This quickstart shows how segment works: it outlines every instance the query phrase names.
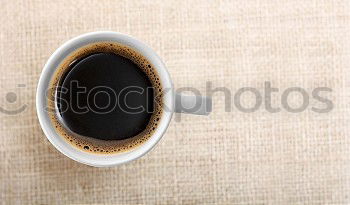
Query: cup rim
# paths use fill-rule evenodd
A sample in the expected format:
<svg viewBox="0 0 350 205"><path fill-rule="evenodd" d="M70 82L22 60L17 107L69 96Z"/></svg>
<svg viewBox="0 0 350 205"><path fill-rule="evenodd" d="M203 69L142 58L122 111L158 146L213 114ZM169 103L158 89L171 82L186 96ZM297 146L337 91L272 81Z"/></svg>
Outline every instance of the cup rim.
<svg viewBox="0 0 350 205"><path fill-rule="evenodd" d="M159 141L161 139L170 123L174 110L174 90L171 78L164 64L160 58L150 47L138 40L125 34L111 31L98 31L80 35L62 44L50 57L47 61L41 73L37 88L36 99L36 107L40 125L45 135L52 145L63 154L76 161L88 165L98 167L109 167L128 162L136 159L148 153ZM166 91L163 96L163 102L165 109L162 114L161 119L153 135L145 142L141 145L131 150L124 153L110 154L97 154L86 152L74 147L64 140L63 137L58 134L52 124L48 114L45 110L47 103L47 89L54 73L59 64L73 51L83 46L92 43L99 42L101 41L114 41L128 46L134 49L150 61L157 70L163 87Z"/></svg>

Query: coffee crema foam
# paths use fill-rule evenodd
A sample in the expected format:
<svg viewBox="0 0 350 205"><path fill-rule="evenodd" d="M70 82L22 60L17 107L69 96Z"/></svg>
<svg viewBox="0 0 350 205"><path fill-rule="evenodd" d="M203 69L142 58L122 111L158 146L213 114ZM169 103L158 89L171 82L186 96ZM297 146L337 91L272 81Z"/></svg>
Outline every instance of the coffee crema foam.
<svg viewBox="0 0 350 205"><path fill-rule="evenodd" d="M60 65L57 68L50 82L48 93L48 108L47 110L52 123L58 134L64 138L68 143L81 150L88 152L99 154L111 154L129 151L145 143L154 133L160 121L163 111L163 91L159 76L154 67L146 58L133 49L127 46L114 42L98 42L89 44L74 51L64 59ZM149 78L154 89L154 111L145 130L133 137L122 140L102 140L75 134L68 129L60 122L58 110L55 109L56 103L55 99L57 94L57 87L59 84L62 77L68 72L69 72L73 63L90 55L95 53L99 53L102 52L110 52L128 59L135 63L147 76Z"/></svg>

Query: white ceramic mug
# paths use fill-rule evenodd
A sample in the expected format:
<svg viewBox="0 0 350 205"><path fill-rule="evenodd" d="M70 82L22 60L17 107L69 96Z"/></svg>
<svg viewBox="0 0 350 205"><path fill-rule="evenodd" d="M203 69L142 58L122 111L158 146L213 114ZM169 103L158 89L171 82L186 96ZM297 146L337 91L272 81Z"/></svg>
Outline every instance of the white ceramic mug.
<svg viewBox="0 0 350 205"><path fill-rule="evenodd" d="M207 115L211 110L211 99L207 97L197 96L187 96L176 94L169 74L163 63L157 54L150 48L143 43L129 36L115 32L105 31L99 32L88 33L69 40L56 50L51 56L45 65L40 77L37 90L36 101L37 114L42 128L49 141L63 154L72 159L85 164L98 167L106 167L128 162L136 159L142 156L151 150L159 141L166 131L174 112L183 112L203 115ZM95 154L82 151L74 147L64 140L56 131L52 123L46 110L47 106L47 91L51 80L58 65L70 54L77 49L86 45L102 41L110 41L119 43L130 47L137 51L152 63L159 74L163 89L168 91L163 94L164 107L168 108L163 113L159 124L153 135L145 142L141 145L125 153L109 154Z"/></svg>

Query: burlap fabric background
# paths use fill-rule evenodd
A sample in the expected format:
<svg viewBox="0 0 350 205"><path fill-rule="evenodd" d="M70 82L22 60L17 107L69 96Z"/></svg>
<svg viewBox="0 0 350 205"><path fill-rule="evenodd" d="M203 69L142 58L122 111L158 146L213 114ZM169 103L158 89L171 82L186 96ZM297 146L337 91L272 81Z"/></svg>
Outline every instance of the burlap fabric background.
<svg viewBox="0 0 350 205"><path fill-rule="evenodd" d="M279 0L163 1L127 1L100 1L72 0L48 1L41 0L23 1L3 0L0 6L0 103L2 109L13 110L26 106L24 111L16 115L0 114L0 203L51 204L79 203L168 204L200 204L205 203L236 204L350 204L350 93L350 3L346 0L293 0L283 1ZM239 88L247 86L263 91L264 82L269 81L281 91L273 97L273 105L281 107L280 98L281 92L288 87L299 86L310 92L316 87L325 86L334 89L328 98L332 99L335 107L331 112L324 114L314 113L310 107L322 105L310 97L310 106L302 113L288 113L283 109L278 113L271 114L264 109L264 105L255 113L242 113L231 103L232 112L225 112L224 94L218 92L213 95L213 113L207 117L187 115L176 116L163 139L148 155L134 162L113 168L93 168L74 162L56 151L46 139L39 125L35 108L35 92L40 73L46 61L54 50L65 41L80 34L98 30L111 30L129 34L147 43L162 57L170 72L176 87L194 87L205 93L207 80L212 82L213 87L228 87L234 94ZM300 105L300 95L290 95L289 103L294 106ZM246 107L254 105L254 98L247 94L242 101Z"/></svg>

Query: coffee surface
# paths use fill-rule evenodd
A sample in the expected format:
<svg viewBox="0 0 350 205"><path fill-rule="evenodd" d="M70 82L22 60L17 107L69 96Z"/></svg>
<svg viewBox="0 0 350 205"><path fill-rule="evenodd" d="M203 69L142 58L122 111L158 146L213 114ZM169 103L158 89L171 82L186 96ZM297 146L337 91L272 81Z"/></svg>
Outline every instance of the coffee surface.
<svg viewBox="0 0 350 205"><path fill-rule="evenodd" d="M63 77L57 101L61 117L64 124L72 131L77 134L103 140L121 140L133 137L145 130L152 115L154 98L152 85L148 77L135 63L128 59L119 55L112 53L95 53L77 61L71 65L70 71Z"/></svg>
<svg viewBox="0 0 350 205"><path fill-rule="evenodd" d="M50 88L48 92L48 113L52 123L58 134L64 138L68 143L81 150L101 154L110 154L124 152L135 148L146 142L154 133L157 129L163 112L163 92L159 76L152 64L142 55L137 51L127 46L114 42L95 42L77 49L65 58L57 68L53 77L50 82Z"/></svg>

